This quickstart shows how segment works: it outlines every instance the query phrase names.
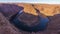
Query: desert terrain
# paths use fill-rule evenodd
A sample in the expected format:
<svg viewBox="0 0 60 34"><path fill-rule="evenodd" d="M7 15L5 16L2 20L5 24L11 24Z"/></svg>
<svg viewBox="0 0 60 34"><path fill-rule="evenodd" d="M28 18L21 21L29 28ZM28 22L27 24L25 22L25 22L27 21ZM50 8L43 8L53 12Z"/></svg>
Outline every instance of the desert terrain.
<svg viewBox="0 0 60 34"><path fill-rule="evenodd" d="M0 34L60 34L60 5L54 4L53 6L52 4L33 4L34 5L34 7L32 6L32 4L18 3L18 4L16 4L14 3L14 4L4 4L4 3L0 4ZM20 30L14 26L14 25L10 23L10 21L8 19L10 19L10 17L15 14L20 10L20 5L21 7L25 8L23 9L25 13L31 14L37 16L38 14L36 13L36 10L34 8L38 9L40 11L40 13L44 14L42 16L44 16L44 18L46 17L46 18L49 18L50 21L48 22L48 25L47 25L48 26L47 29L43 31L39 31L39 32L26 32L26 31ZM35 20L37 20L36 18ZM29 16L29 15L26 15ZM2 10L4 10L2 11ZM5 11L3 12L3 11Z"/></svg>

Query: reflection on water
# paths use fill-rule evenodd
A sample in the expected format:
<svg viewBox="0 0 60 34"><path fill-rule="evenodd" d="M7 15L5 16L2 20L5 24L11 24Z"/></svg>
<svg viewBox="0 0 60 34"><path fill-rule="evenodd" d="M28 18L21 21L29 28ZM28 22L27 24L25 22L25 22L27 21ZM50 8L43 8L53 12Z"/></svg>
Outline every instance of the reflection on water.
<svg viewBox="0 0 60 34"><path fill-rule="evenodd" d="M21 29L25 31L31 32L34 31L35 32L40 31L44 31L42 30L46 29L48 21L50 20L47 18L36 16L34 17L38 17L39 22L36 22L39 24L34 23L37 25L29 26L28 25L23 23L23 22L19 20L19 17L16 17L12 20L11 20L15 26L19 29ZM29 19L31 19L30 17ZM33 14L33 16L34 16L34 15ZM31 15L31 17L32 17L32 16Z"/></svg>
<svg viewBox="0 0 60 34"><path fill-rule="evenodd" d="M18 14L19 12L16 12L17 9L20 9L18 10L19 11L23 9L22 7L20 7L18 8L17 6L14 5L14 6L11 5L3 5L3 7L0 7L2 11L2 13L7 17L8 17L12 15L11 20L10 20L12 22L12 24L14 24L16 27L25 31L31 32L34 31L34 32L37 32L37 31L42 31L46 29L47 26L47 23L48 23L49 19L42 16L36 16L31 14L30 15L32 15L32 16L30 16L31 17L33 16L38 18L38 21L34 22L34 26L32 22L28 22L29 25L31 23L31 25L33 25L33 26L28 26L27 24L25 24L27 21L25 21L25 23L24 22L23 20L19 20L20 19L19 16L20 16L20 14ZM29 14L27 15L28 16L28 19L31 19L32 21L35 21L36 19L35 17L34 19L33 18L29 18ZM14 8L14 7L17 7L17 8ZM14 15L13 13L15 13ZM27 20L27 18L25 20ZM11 10L14 10L14 11ZM19 16L16 15L19 15ZM22 17L25 18L25 17ZM33 9L35 11L34 9ZM37 24L35 25L35 24ZM12 7L11 7L12 6ZM13 7L13 8L12 7ZM5 8L6 8L6 9ZM8 8L9 8L9 9ZM7 9L8 9L8 10ZM31 10L32 10L32 9ZM14 12L15 11L15 12ZM25 13L25 12L24 12ZM24 16L24 15L23 15ZM33 19L33 20L32 19Z"/></svg>

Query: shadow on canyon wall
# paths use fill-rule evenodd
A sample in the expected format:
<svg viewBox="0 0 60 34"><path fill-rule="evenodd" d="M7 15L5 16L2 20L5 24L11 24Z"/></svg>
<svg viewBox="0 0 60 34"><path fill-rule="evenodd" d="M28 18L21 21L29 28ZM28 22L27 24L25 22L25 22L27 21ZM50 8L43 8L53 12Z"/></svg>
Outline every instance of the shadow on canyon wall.
<svg viewBox="0 0 60 34"><path fill-rule="evenodd" d="M1 12L0 12L0 22L1 24L0 25L1 27L0 27L0 34L40 34L41 33L41 34L52 34L53 33L53 34L60 34L60 14L54 15L54 16L47 17L51 20L48 22L48 25L47 28L44 31L39 31L35 33L33 31L32 33L26 32L21 30L19 31L19 29L15 27L14 25L12 25L8 19L10 17L17 13L17 12L20 11L20 8L18 6L15 6L15 5L10 5L9 3L7 6L6 4L2 4L2 5L0 5ZM29 24L29 25L32 24L32 23L29 22L33 22L34 25L34 22L40 22L38 21L38 17L33 15L27 14L26 13L21 14L21 17L19 18L18 16L18 19L20 19L20 18L23 19L21 21L24 21L24 22L26 21L26 22L28 22L27 24ZM28 18L33 18L28 20ZM27 20L23 20L27 18ZM35 25L39 23L35 23ZM2 11L5 11L5 12L2 12ZM28 17L26 17L27 15ZM7 19L6 17L8 17ZM32 16L32 17L29 17ZM34 21L31 21L34 20ZM33 25L30 25L33 26ZM2 15L2 14L4 14ZM5 6L5 7L4 7ZM6 11L7 11L7 12ZM15 12L14 12L15 11ZM25 18L26 17L26 18ZM28 21L27 21L28 20ZM36 29L35 30L36 30ZM3 32L3 33L2 33Z"/></svg>

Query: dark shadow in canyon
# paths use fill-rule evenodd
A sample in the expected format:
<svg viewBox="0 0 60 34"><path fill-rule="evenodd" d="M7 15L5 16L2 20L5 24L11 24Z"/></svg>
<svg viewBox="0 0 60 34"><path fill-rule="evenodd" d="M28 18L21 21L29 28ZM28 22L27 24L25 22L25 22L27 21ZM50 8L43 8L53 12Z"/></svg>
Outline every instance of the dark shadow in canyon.
<svg viewBox="0 0 60 34"><path fill-rule="evenodd" d="M35 16L31 14L27 14L30 15L30 16L27 16L25 15L26 16L20 17L20 18L16 16L17 14L11 17L12 19L9 20L13 23L17 28L24 30L24 31L28 31L28 32L37 32L37 31L43 31L44 29L46 29L48 23L46 22L46 20L43 20L43 22L41 20L39 16ZM28 24L26 24L27 21L29 21ZM32 23L33 21L35 21L34 23ZM38 19L36 19L37 17ZM20 19L22 19L21 21ZM26 22L24 20L26 20ZM30 20L32 20L32 22ZM23 19L25 19L23 20ZM29 25L29 24L31 24ZM31 16L31 17L30 17ZM37 20L37 21L36 21ZM25 22L25 23L24 22Z"/></svg>
<svg viewBox="0 0 60 34"><path fill-rule="evenodd" d="M19 12L20 11L24 8L20 7L16 6L18 5L11 5L9 4L5 5L7 4L4 4L0 5L1 12L0 10L0 12L3 13L4 16L9 18L9 20L11 23L12 24L18 28L19 29L24 30L22 31L35 32L42 31L46 29L47 27L48 22L48 18L44 18L44 17L37 16L23 12L23 17L20 18L20 16L17 16ZM26 14L26 15L25 16L25 14ZM23 20L20 20L21 19ZM26 20L28 21L25 21ZM32 21L32 22L31 23L31 21ZM27 22L29 23L26 23Z"/></svg>

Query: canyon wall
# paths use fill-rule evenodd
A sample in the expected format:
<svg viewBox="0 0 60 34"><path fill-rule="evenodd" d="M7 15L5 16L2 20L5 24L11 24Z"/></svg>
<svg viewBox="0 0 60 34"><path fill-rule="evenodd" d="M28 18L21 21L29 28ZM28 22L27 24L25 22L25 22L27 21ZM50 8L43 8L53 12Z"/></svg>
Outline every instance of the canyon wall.
<svg viewBox="0 0 60 34"><path fill-rule="evenodd" d="M24 7L24 11L27 13L28 13L32 14L37 15L36 10L35 11L34 7L38 9L40 12L41 13L47 16L54 16L56 14L60 14L60 5L55 4L51 5L53 4L33 4L34 6L33 8L32 4L16 4L19 6L23 6Z"/></svg>

